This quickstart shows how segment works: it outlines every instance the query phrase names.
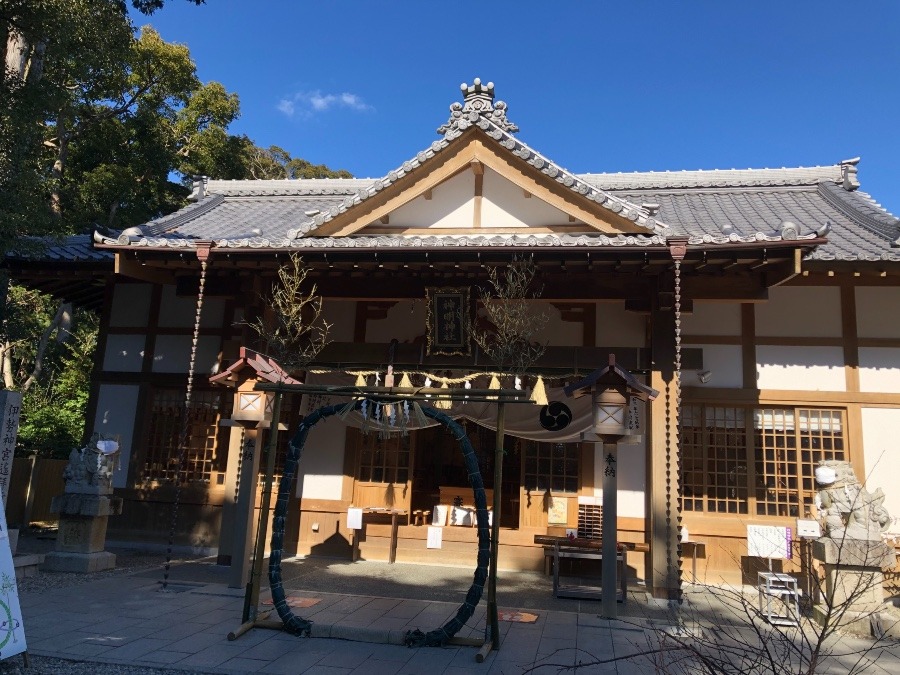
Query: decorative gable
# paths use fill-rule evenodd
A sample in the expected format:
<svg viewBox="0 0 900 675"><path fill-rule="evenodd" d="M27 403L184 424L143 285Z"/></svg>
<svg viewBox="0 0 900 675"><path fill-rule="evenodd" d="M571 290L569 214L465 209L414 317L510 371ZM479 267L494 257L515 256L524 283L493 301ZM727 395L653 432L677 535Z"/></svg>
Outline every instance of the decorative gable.
<svg viewBox="0 0 900 675"><path fill-rule="evenodd" d="M493 84L482 85L477 78L472 86L464 85L465 102L452 104L450 120L438 129L443 138L402 165L326 214L317 215L313 222L288 233L291 238L393 233L472 234L531 231L553 232L574 230L595 234L654 234L665 230L665 226L655 220L647 209L606 193L552 162L511 136L518 128L507 119L505 102L494 102Z"/></svg>

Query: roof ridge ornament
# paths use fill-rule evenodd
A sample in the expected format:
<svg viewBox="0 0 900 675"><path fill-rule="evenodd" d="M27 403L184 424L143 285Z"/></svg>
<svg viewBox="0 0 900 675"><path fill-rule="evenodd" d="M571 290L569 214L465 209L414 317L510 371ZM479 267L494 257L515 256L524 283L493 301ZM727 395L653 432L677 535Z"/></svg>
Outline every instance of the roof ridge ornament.
<svg viewBox="0 0 900 675"><path fill-rule="evenodd" d="M502 101L494 101L494 82L483 84L479 78L475 78L472 85L461 83L460 88L464 95L463 103L455 102L450 106L451 115L447 123L438 128L437 133L441 135L445 135L452 131L460 132L478 121L479 117L485 118L505 132L515 133L519 130L518 126L508 120L506 116L507 104Z"/></svg>

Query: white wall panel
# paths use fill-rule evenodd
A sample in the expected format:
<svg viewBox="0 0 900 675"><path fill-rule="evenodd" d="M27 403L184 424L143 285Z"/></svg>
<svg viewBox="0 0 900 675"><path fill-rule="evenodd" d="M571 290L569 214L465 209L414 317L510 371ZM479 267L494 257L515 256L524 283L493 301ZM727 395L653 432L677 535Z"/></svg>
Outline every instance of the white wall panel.
<svg viewBox="0 0 900 675"><path fill-rule="evenodd" d="M879 487L884 490L886 497L884 504L894 521L889 531L900 534L900 491L896 477L900 474L900 451L898 451L897 434L900 427L900 409L878 408L862 408L862 415L864 456L867 488L872 491Z"/></svg>
<svg viewBox="0 0 900 675"><path fill-rule="evenodd" d="M197 298L193 296L177 296L174 285L167 285L162 287L162 294L159 315L159 326L168 328L172 327L193 328L196 317ZM224 311L224 298L204 296L200 322L201 327L221 327Z"/></svg>
<svg viewBox="0 0 900 675"><path fill-rule="evenodd" d="M693 314L682 314L682 332L686 335L707 335L740 336L742 332L741 319L741 305L732 303L695 301Z"/></svg>
<svg viewBox="0 0 900 675"><path fill-rule="evenodd" d="M353 338L355 323L356 302L325 299L323 303L323 317L331 326L327 337L332 341L339 342L351 342Z"/></svg>
<svg viewBox="0 0 900 675"><path fill-rule="evenodd" d="M900 288L894 287L857 287L855 290L856 296L857 328L859 338L900 338Z"/></svg>
<svg viewBox="0 0 900 675"><path fill-rule="evenodd" d="M869 392L900 393L900 349L894 348L875 348L861 347L859 351L859 375L861 391Z"/></svg>
<svg viewBox="0 0 900 675"><path fill-rule="evenodd" d="M320 422L310 430L298 467L298 479L297 492L303 498L314 499L337 500L341 499L346 432L347 426L335 416Z"/></svg>
<svg viewBox="0 0 900 675"><path fill-rule="evenodd" d="M109 323L110 327L147 327L152 289L151 284L140 284L120 283L114 285L113 297Z"/></svg>
<svg viewBox="0 0 900 675"><path fill-rule="evenodd" d="M153 358L152 371L160 373L187 373L189 367L192 337L185 335L159 335L156 340L156 346ZM198 341L194 372L198 373L213 374L217 372L220 346L220 338L216 336L201 336Z"/></svg>
<svg viewBox="0 0 900 675"><path fill-rule="evenodd" d="M139 391L139 385L100 384L96 411L93 427L87 431L92 433L96 432L110 436L118 436L121 450L121 469L114 472L112 481L113 487L126 487L126 482L133 440L134 422L138 415L137 407Z"/></svg>
<svg viewBox="0 0 900 675"><path fill-rule="evenodd" d="M703 352L703 370L683 370L682 385L691 387L738 388L743 387L742 357L742 348L738 345L717 345L691 344L689 348L701 348ZM708 373L708 382L704 383L700 381L698 376L701 372Z"/></svg>
<svg viewBox="0 0 900 675"><path fill-rule="evenodd" d="M842 336L840 297L840 290L836 287L777 287L769 289L769 301L755 305L756 315L756 332L758 336L777 337L838 337Z"/></svg>
<svg viewBox="0 0 900 675"><path fill-rule="evenodd" d="M124 372L140 372L142 368L146 339L145 335L127 335L109 334L107 336L103 364L103 371Z"/></svg>
<svg viewBox="0 0 900 675"><path fill-rule="evenodd" d="M526 198L522 189L490 169L486 169L484 175L481 224L483 228L495 228L533 226L545 226L563 224L569 224L568 215L536 197Z"/></svg>
<svg viewBox="0 0 900 675"><path fill-rule="evenodd" d="M843 364L843 350L839 347L779 346L757 346L757 355L759 376L757 385L761 389L801 390L816 391L846 391L846 379Z"/></svg>
<svg viewBox="0 0 900 675"><path fill-rule="evenodd" d="M387 343L396 338L400 343L411 342L416 338L425 335L426 330L425 321L426 304L423 299L418 301L404 300L398 302L390 308L385 319L369 320L367 324L366 337L366 342L375 343Z"/></svg>
<svg viewBox="0 0 900 675"><path fill-rule="evenodd" d="M422 195L389 213L389 224L372 223L378 227L419 228L469 228L473 227L474 203L474 174L467 170L460 173L437 186L431 190L431 200L426 200Z"/></svg>
<svg viewBox="0 0 900 675"><path fill-rule="evenodd" d="M647 319L646 315L625 310L624 300L614 302L599 302L597 310L597 346L619 346L646 347L646 333Z"/></svg>

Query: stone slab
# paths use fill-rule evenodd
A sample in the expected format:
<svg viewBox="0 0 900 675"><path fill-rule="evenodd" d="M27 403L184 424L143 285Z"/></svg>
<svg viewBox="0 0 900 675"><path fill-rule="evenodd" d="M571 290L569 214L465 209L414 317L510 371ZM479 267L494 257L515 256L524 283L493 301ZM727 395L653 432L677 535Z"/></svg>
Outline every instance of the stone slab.
<svg viewBox="0 0 900 675"><path fill-rule="evenodd" d="M66 515L61 515L57 535L55 550L61 552L89 554L104 552L108 517L97 517Z"/></svg>
<svg viewBox="0 0 900 675"><path fill-rule="evenodd" d="M104 551L92 553L79 553L56 551L46 554L42 570L58 572L74 572L87 573L100 571L115 568L116 554Z"/></svg>
<svg viewBox="0 0 900 675"><path fill-rule="evenodd" d="M53 497L51 501L51 512L60 514L79 515L95 517L104 517L112 515L120 515L123 507L123 501L121 497L115 497L78 493L67 493Z"/></svg>
<svg viewBox="0 0 900 675"><path fill-rule="evenodd" d="M836 540L829 537L822 537L813 541L813 557L827 564L884 569L892 568L896 561L896 555L894 549L879 541L860 540L847 538L842 540Z"/></svg>

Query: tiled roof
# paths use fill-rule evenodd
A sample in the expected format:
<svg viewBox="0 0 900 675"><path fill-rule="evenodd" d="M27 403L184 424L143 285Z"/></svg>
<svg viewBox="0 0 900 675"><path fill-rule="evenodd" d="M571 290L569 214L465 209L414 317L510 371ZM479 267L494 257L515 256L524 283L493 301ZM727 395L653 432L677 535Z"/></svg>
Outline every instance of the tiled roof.
<svg viewBox="0 0 900 675"><path fill-rule="evenodd" d="M40 241L41 246L32 250L15 251L6 255L7 259L33 260L31 259L50 262L83 262L88 261L113 263L114 257L113 252L95 248L92 243L92 236L86 234L55 238L47 238Z"/></svg>
<svg viewBox="0 0 900 675"><path fill-rule="evenodd" d="M123 232L119 238L99 236L98 242L110 246L193 248L197 240L212 240L218 247L264 249L526 246L649 246L664 243L666 237L685 235L693 245L812 239L827 235L828 242L808 255L813 260L900 260L900 221L857 189L856 159L829 166L787 168L599 174L593 172L576 176L513 137L518 128L506 118L506 105L493 99L493 84L464 85L465 102L452 104L450 120L439 128L440 138L393 171L378 179L337 179L206 181L197 192L198 202L171 215ZM593 232L561 235L369 236L358 234L340 237L317 236L316 229L432 161L472 128L480 129L500 151L511 154L569 189L638 225L646 234L612 237Z"/></svg>

